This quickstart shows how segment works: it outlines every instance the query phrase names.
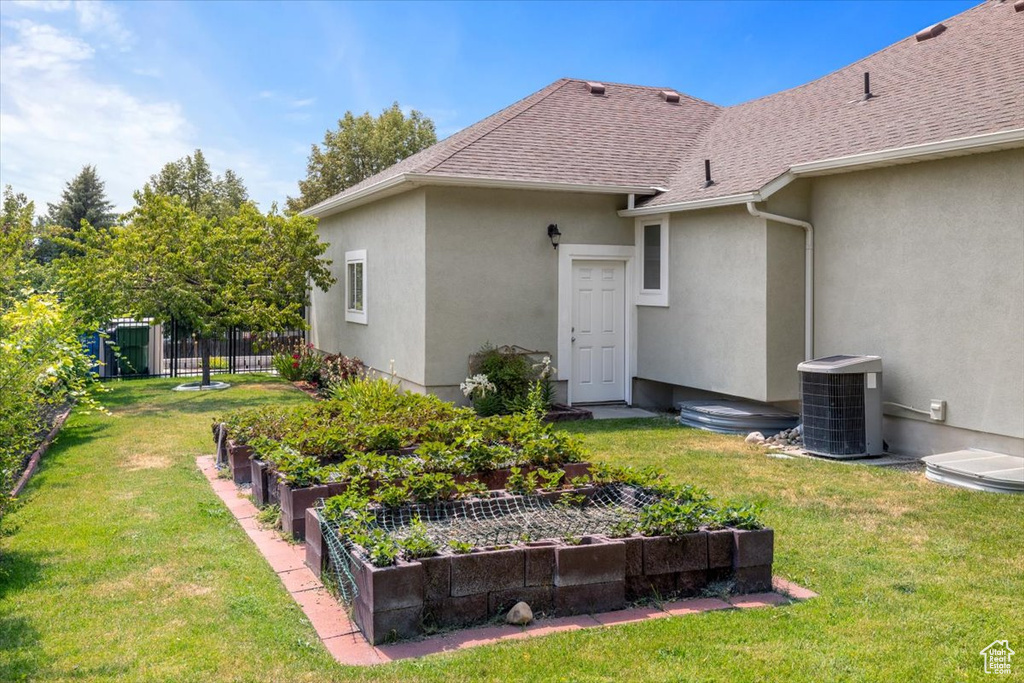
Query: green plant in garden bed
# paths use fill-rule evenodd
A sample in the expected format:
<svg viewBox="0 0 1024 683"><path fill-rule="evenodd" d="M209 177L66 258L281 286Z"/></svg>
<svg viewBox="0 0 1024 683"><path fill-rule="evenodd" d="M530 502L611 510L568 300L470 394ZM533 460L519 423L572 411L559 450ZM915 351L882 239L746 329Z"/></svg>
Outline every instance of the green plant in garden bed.
<svg viewBox="0 0 1024 683"><path fill-rule="evenodd" d="M714 518L715 510L707 502L693 502L683 503L668 499L662 499L640 510L637 527L644 536L678 536L697 531L708 521Z"/></svg>
<svg viewBox="0 0 1024 683"><path fill-rule="evenodd" d="M323 357L319 370L311 375L309 381L317 386L318 395L324 398L329 397L337 386L361 376L364 371L363 363L359 358L346 356L341 354L331 354Z"/></svg>
<svg viewBox="0 0 1024 683"><path fill-rule="evenodd" d="M302 481L311 484L342 480L358 475L384 482L425 472L438 472L467 475L517 465L553 466L584 460L585 452L579 439L542 422L539 410L514 415L480 418L471 411L430 396L408 393L386 379L358 377L335 389L332 399L296 408L246 410L224 417L230 439L253 446L255 457L271 464L288 483ZM396 457L401 450L415 445L414 457ZM314 459L322 466L319 470L308 458Z"/></svg>
<svg viewBox="0 0 1024 683"><path fill-rule="evenodd" d="M323 357L314 350L313 345L297 341L292 345L277 352L272 356L271 364L280 376L289 381L309 381L315 377L319 377L323 363Z"/></svg>
<svg viewBox="0 0 1024 683"><path fill-rule="evenodd" d="M545 356L538 364L531 361L530 354L510 347L497 348L487 343L473 357L470 370L472 374L460 386L465 396L471 400L475 411L482 416L502 415L528 412L539 408L544 413L550 408L554 400L554 385L552 381L556 369L551 366L550 357Z"/></svg>
<svg viewBox="0 0 1024 683"><path fill-rule="evenodd" d="M407 527L406 535L397 541L401 549L406 560L413 560L432 556L437 554L439 547L428 535L426 526L418 516Z"/></svg>
<svg viewBox="0 0 1024 683"><path fill-rule="evenodd" d="M730 504L716 511L708 521L711 528L732 528L744 530L754 530L763 528L764 526L760 518L761 510L759 506L752 504Z"/></svg>

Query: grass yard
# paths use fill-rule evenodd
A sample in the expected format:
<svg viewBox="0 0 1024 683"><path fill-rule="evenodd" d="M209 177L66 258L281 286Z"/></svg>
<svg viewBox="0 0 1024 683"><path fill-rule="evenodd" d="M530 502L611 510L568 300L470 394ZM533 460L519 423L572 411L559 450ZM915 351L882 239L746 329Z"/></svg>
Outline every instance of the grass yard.
<svg viewBox="0 0 1024 683"><path fill-rule="evenodd" d="M239 681L459 681L468 680L663 681L953 681L986 679L978 652L995 639L1008 639L1018 653L1013 680L1024 679L1024 498L960 491L929 483L919 474L802 460L775 460L735 439L681 428L668 421L611 421L567 426L584 434L596 460L663 467L675 480L697 483L722 498L764 503L766 521L776 529L776 573L821 593L821 598L783 608L712 613L595 630L570 632L367 669L339 667L320 645L312 628L195 467L195 456L211 452L210 419L228 409L265 402L309 400L288 384L269 378L240 376L228 392L170 393L177 380L146 380L116 384L106 399L115 416L73 415L30 484L21 507L5 521L5 537L0 540L0 680Z"/></svg>

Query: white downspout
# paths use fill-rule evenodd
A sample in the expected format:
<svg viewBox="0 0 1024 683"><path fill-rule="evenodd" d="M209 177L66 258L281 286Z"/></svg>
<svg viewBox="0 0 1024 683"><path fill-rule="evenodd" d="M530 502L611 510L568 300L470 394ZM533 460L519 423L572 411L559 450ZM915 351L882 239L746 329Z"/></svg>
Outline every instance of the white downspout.
<svg viewBox="0 0 1024 683"><path fill-rule="evenodd" d="M805 232L805 347L804 355L806 360L814 359L814 229L812 224L806 221L770 213L759 211L753 202L747 202L746 206L748 211L752 216L803 228Z"/></svg>

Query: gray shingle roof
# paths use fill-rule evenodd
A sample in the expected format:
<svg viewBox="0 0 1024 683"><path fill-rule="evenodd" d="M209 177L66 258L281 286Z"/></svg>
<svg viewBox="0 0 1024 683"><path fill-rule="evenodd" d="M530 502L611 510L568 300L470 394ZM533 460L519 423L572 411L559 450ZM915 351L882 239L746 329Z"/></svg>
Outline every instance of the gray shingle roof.
<svg viewBox="0 0 1024 683"><path fill-rule="evenodd" d="M935 37L918 43L913 35L853 64L800 87L723 109L668 183L669 191L649 200L649 206L729 195L757 189L795 164L1024 127L1024 12L1015 12L1012 3L986 2L944 22L948 30ZM703 159L712 159L714 184L705 190ZM863 72L870 72L873 99L863 100Z"/></svg>
<svg viewBox="0 0 1024 683"><path fill-rule="evenodd" d="M563 79L335 196L327 204L403 173L596 185L664 187L668 190L647 200L647 207L754 191L786 171L792 164L1020 128L1024 127L1024 69L1020 58L1024 44L1024 12L1015 12L1012 3L985 2L944 22L948 30L924 42L909 37L862 60L803 86L726 108L683 95L678 103L666 103L659 88L607 83L605 95L591 94L583 80ZM704 159L712 159L714 186L704 188ZM873 99L863 100L863 72L870 71Z"/></svg>

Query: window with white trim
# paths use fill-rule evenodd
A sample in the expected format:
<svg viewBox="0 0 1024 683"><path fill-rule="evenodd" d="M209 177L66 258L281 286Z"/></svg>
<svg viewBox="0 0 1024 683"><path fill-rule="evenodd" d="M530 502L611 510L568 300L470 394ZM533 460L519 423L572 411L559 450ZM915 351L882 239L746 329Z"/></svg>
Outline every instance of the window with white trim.
<svg viewBox="0 0 1024 683"><path fill-rule="evenodd" d="M363 324L367 324L366 297L366 250L361 250L345 252L345 264L346 274L345 279L346 321Z"/></svg>
<svg viewBox="0 0 1024 683"><path fill-rule="evenodd" d="M638 257L638 283L637 304L651 306L668 306L669 244L669 227L667 215L637 220L635 241Z"/></svg>

